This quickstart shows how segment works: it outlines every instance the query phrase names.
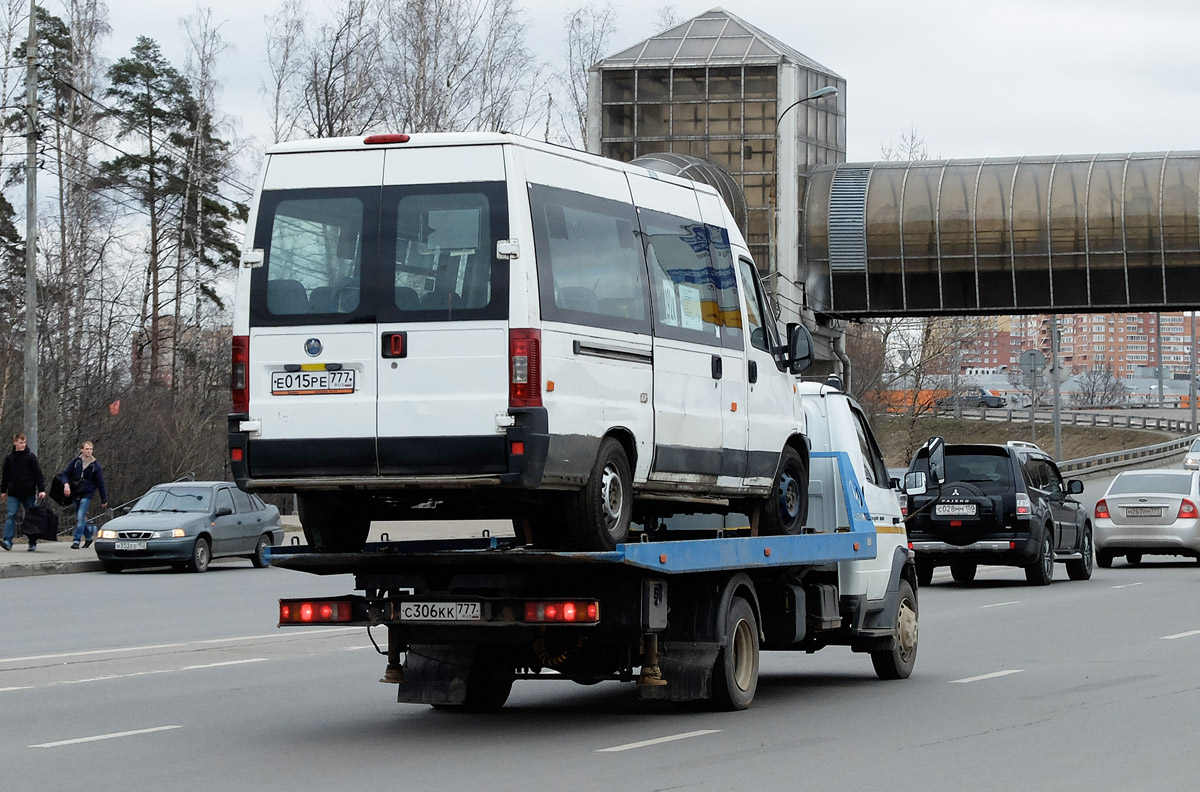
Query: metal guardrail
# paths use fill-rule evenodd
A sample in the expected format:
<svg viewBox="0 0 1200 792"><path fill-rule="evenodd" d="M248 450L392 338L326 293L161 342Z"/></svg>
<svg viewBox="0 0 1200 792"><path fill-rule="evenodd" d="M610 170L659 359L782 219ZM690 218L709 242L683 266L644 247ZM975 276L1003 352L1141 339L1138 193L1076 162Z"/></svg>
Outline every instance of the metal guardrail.
<svg viewBox="0 0 1200 792"><path fill-rule="evenodd" d="M1157 431L1169 431L1196 435L1200 430L1188 420L1124 413L1065 410L1061 413L1061 425L1084 426L1098 426ZM959 416L965 419L1019 422L1028 422L1028 408L1008 406L1000 408L975 407L962 409ZM1036 423L1053 423L1053 411L1037 409L1033 414ZM938 415L953 415L953 409L939 408Z"/></svg>
<svg viewBox="0 0 1200 792"><path fill-rule="evenodd" d="M1164 459L1184 453L1200 435L1196 426L1187 420L1140 415L1105 412L1100 413L1071 410L1061 412L1062 425L1121 428L1185 433L1185 437L1156 444L1058 462L1058 466L1063 473L1097 472L1143 462ZM962 418L975 420L1014 421L1028 420L1028 408L1008 406L1003 408L962 408L959 414ZM1048 410L1034 410L1034 420L1038 423L1053 423L1053 412ZM939 415L953 411L941 409Z"/></svg>
<svg viewBox="0 0 1200 792"><path fill-rule="evenodd" d="M1182 438L1153 445L1101 454L1060 462L1058 466L1062 472L1095 472L1128 465L1136 462L1149 461L1171 457L1187 451L1200 434Z"/></svg>

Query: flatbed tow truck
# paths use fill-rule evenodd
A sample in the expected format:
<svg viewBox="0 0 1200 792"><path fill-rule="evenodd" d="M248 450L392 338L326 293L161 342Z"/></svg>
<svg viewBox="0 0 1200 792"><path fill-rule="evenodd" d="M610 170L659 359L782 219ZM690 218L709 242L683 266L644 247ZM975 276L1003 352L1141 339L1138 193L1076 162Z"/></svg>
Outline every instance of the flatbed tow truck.
<svg viewBox="0 0 1200 792"><path fill-rule="evenodd" d="M745 709L755 697L761 649L813 652L833 644L869 654L877 675L885 680L909 677L917 651L917 608L915 568L902 529L885 531L872 515L845 451L812 451L841 482L837 525L808 526L803 534L757 537L753 528L701 538L650 540L621 544L608 553L533 549L511 538L370 542L358 553L318 553L298 545L274 547L269 550L271 565L323 575L354 574L356 594L332 598L279 600L279 626L331 624L386 628L386 663L382 682L398 685L398 701L483 710L503 707L515 679L566 679L587 685L610 679L636 682L640 698L709 702L718 709ZM876 598L868 597L873 577Z"/></svg>

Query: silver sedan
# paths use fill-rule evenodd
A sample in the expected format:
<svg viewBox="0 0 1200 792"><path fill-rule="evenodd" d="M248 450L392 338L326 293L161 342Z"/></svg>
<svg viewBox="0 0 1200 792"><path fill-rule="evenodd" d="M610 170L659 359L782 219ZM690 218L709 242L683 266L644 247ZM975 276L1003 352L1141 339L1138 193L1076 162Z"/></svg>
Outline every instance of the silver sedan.
<svg viewBox="0 0 1200 792"><path fill-rule="evenodd" d="M1183 461L1183 467L1188 470L1200 470L1200 439L1198 439L1192 444Z"/></svg>
<svg viewBox="0 0 1200 792"><path fill-rule="evenodd" d="M1180 555L1200 559L1200 472L1180 470L1155 470L1151 471L1125 471L1115 477L1102 498L1096 504L1093 519L1096 560L1101 567L1110 567L1115 557L1123 555L1130 564L1140 563L1144 555Z"/></svg>

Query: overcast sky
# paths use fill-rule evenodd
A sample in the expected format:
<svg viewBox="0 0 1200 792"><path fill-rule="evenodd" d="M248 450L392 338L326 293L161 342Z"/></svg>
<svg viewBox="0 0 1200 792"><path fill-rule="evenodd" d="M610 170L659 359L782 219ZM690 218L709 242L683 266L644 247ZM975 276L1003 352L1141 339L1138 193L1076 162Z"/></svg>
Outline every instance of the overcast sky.
<svg viewBox="0 0 1200 792"><path fill-rule="evenodd" d="M1200 149L1200 2L1193 0L917 0L906 2L873 0L726 0L724 7L847 79L849 160L878 160L882 144L896 144L903 130L914 128L926 143L931 157L968 157ZM275 0L208 0L233 50L224 63L224 105L242 118L244 134L262 134L269 124L259 91L265 71L263 18L277 8ZM178 20L195 8L184 3L148 3L143 0L108 0L113 31L107 48L111 59L127 54L139 33L156 38L171 61L181 66L184 36ZM559 0L517 0L530 14L530 47L548 61L561 59L563 9L576 4ZM655 33L652 10L664 4L653 0L614 0L619 25L609 50L613 54ZM715 3L678 1L671 4L682 21L713 7ZM316 15L325 0L310 0ZM45 0L56 14L56 0Z"/></svg>

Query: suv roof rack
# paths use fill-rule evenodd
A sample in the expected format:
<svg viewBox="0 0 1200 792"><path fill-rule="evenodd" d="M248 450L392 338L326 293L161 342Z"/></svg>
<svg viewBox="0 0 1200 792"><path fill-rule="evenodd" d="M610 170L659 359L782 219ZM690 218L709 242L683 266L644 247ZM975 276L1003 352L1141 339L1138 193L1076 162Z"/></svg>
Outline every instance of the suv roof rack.
<svg viewBox="0 0 1200 792"><path fill-rule="evenodd" d="M1040 451L1044 451L1036 443L1018 440L1010 440L1005 443L1005 445L1018 448L1025 448Z"/></svg>

